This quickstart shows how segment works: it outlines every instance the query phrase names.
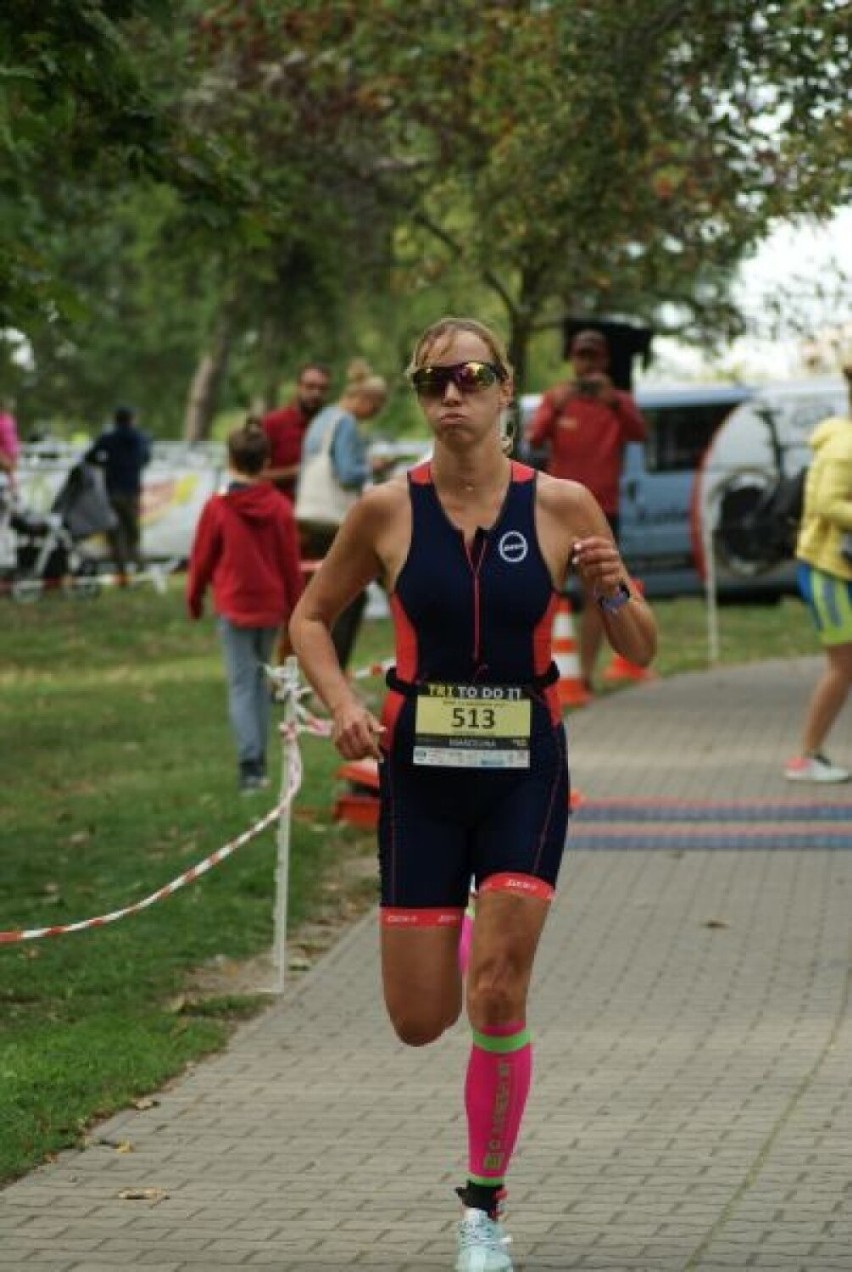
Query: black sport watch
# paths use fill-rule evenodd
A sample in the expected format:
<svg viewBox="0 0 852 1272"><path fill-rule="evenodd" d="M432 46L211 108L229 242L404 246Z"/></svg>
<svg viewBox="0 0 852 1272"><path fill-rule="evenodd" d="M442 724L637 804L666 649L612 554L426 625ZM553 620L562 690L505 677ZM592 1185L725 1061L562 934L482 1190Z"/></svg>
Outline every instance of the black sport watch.
<svg viewBox="0 0 852 1272"><path fill-rule="evenodd" d="M602 611L608 614L615 614L626 604L631 600L631 593L625 582L620 582L616 592L611 596L606 596L600 595L596 598L598 605Z"/></svg>

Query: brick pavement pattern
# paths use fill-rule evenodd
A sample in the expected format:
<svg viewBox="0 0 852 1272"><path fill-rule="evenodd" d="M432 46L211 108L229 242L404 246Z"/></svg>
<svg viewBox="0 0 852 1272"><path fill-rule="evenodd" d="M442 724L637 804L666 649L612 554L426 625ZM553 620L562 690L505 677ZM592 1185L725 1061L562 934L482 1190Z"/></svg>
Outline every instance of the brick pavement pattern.
<svg viewBox="0 0 852 1272"><path fill-rule="evenodd" d="M852 1031L850 954L852 787L792 787L781 778L820 659L804 659L696 674L631 686L569 717L574 784L597 819L576 814L559 892L537 962L530 1021L535 1035L535 1080L510 1181L510 1223L517 1272L569 1269L600 1272L727 1272L752 1268L785 1272L852 1272ZM469 1038L461 1025L434 1047L409 1051L396 1042L384 1018L379 989L375 916L370 915L218 1056L167 1088L149 1111L127 1111L95 1129L90 1148L62 1155L0 1194L0 1268L53 1272L225 1272L337 1272L341 1269L447 1272L454 1260L455 1184L463 1179L465 1142L461 1091ZM849 712L831 738L838 760L852 760ZM799 847L778 847L780 831L798 817ZM156 1189L147 1200L121 1200L125 1189ZM620 836L618 848L593 836L601 825ZM716 846L694 839L695 820ZM606 800L622 801L607 822Z"/></svg>

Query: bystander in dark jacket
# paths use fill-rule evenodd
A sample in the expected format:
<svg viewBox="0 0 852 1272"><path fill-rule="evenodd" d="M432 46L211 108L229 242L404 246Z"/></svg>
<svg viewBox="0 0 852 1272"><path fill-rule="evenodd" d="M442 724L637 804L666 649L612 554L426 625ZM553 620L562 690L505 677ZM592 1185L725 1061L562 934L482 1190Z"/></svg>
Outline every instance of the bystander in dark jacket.
<svg viewBox="0 0 852 1272"><path fill-rule="evenodd" d="M118 407L115 412L112 426L101 433L84 457L86 462L98 464L103 468L106 492L117 519L115 527L107 532L111 552L121 580L126 579L128 566L132 564L138 570L142 570L141 528L142 474L151 457L151 444L147 434L137 427L133 410L127 407Z"/></svg>

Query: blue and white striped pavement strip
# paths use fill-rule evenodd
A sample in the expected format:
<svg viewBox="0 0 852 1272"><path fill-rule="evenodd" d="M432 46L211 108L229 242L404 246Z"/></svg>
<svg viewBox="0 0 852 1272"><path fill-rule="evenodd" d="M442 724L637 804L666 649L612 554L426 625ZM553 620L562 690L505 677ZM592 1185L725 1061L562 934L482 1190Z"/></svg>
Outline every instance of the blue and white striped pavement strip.
<svg viewBox="0 0 852 1272"><path fill-rule="evenodd" d="M852 850L852 803L822 805L806 802L728 802L638 799L581 800L572 814L567 846L570 851L612 849L741 850L745 849L790 850L809 848Z"/></svg>

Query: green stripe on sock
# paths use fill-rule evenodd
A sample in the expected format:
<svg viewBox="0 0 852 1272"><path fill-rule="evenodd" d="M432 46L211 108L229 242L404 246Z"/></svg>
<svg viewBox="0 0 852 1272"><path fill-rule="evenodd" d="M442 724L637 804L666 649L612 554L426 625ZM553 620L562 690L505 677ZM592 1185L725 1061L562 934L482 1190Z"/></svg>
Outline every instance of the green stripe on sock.
<svg viewBox="0 0 852 1272"><path fill-rule="evenodd" d="M485 1187L503 1188L505 1183L504 1176L495 1177L493 1176L488 1177L480 1176L468 1172L467 1177L470 1182Z"/></svg>
<svg viewBox="0 0 852 1272"><path fill-rule="evenodd" d="M512 1035L493 1035L472 1031L473 1044L488 1052L500 1054L512 1053L521 1049L530 1043L530 1034L529 1029L525 1027L517 1033Z"/></svg>

